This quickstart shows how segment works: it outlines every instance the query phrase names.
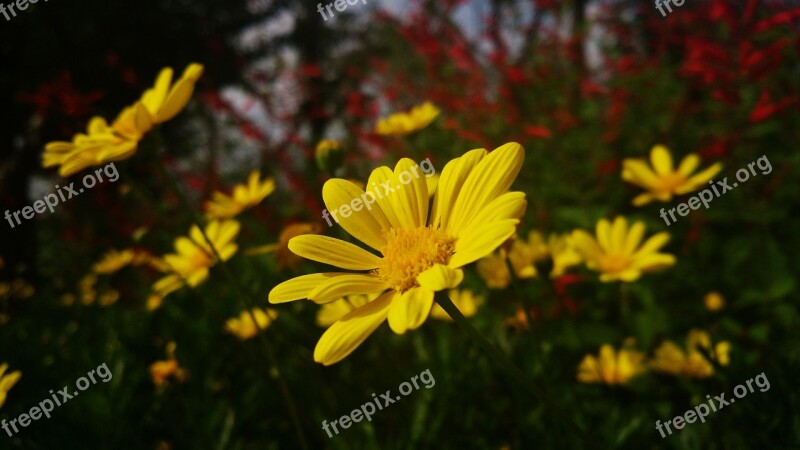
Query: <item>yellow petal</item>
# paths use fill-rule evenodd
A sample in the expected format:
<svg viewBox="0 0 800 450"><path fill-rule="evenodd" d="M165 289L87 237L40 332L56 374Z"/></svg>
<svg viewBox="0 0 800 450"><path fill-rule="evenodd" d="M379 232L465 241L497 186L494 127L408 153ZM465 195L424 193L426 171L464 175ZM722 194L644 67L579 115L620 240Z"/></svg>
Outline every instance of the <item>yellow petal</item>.
<svg viewBox="0 0 800 450"><path fill-rule="evenodd" d="M442 172L434 199L431 215L431 225L435 228L442 228L446 229L451 215L454 204L464 183L477 164L484 158L487 153L486 149L475 149L466 153L462 156L451 161L445 166Z"/></svg>
<svg viewBox="0 0 800 450"><path fill-rule="evenodd" d="M656 173L663 176L673 172L673 164L671 155L668 149L662 145L657 145L652 148L650 157L651 159L651 163Z"/></svg>
<svg viewBox="0 0 800 450"><path fill-rule="evenodd" d="M389 288L390 285L376 276L364 274L350 274L348 273L335 276L321 283L312 290L308 295L308 299L320 304L333 301L348 295L365 294L381 292Z"/></svg>
<svg viewBox="0 0 800 450"><path fill-rule="evenodd" d="M146 91L142 97L141 101L154 116L156 115L162 106L165 100L172 80L173 72L171 68L167 67L162 70L157 77L154 87Z"/></svg>
<svg viewBox="0 0 800 450"><path fill-rule="evenodd" d="M662 247L669 241L670 237L669 233L665 232L660 232L653 236L648 239L641 248L640 247L634 256L639 256L644 255L648 253L656 252Z"/></svg>
<svg viewBox="0 0 800 450"><path fill-rule="evenodd" d="M627 222L625 218L619 215L615 220L610 233L608 252L616 253L622 251L625 240L625 236L627 231Z"/></svg>
<svg viewBox="0 0 800 450"><path fill-rule="evenodd" d="M434 302L434 292L423 287L415 287L398 296L392 303L388 315L390 328L397 334L404 334L406 331L415 329L422 325L427 318Z"/></svg>
<svg viewBox="0 0 800 450"><path fill-rule="evenodd" d="M427 185L424 180L420 178L420 169L414 161L408 158L402 158L395 167L393 178L397 180L396 191L387 194L403 227L409 229L417 228L426 225L429 200L427 190Z"/></svg>
<svg viewBox="0 0 800 450"><path fill-rule="evenodd" d="M385 189L382 186L394 186L395 183L393 171L384 165L373 170L367 182L367 192L378 205L380 209L383 213L388 223L381 223L380 219L376 217L382 228L386 229L391 228L402 228L402 223L395 208L390 200L390 195L384 196Z"/></svg>
<svg viewBox="0 0 800 450"><path fill-rule="evenodd" d="M676 172L685 178L688 178L695 169L699 166L700 160L699 155L692 153L683 158Z"/></svg>
<svg viewBox="0 0 800 450"><path fill-rule="evenodd" d="M322 336L316 346L314 353L314 360L327 366L338 362L354 351L386 318L393 299L396 295L396 291L391 291L357 309L352 311L331 326Z"/></svg>
<svg viewBox="0 0 800 450"><path fill-rule="evenodd" d="M353 210L350 206L353 199L362 196L365 192L349 181L335 178L329 180L324 184L322 192L324 202L329 212L348 233L374 249L379 250L386 245L386 240L382 230L382 224L389 224L381 210L373 205L371 211L364 206L357 211ZM345 211L347 216L342 215L340 209L343 205L347 206Z"/></svg>
<svg viewBox="0 0 800 450"><path fill-rule="evenodd" d="M161 123L171 119L184 109L191 97L195 86L195 82L189 79L181 79L172 87L156 117L155 123Z"/></svg>
<svg viewBox="0 0 800 450"><path fill-rule="evenodd" d="M516 232L516 225L520 222L516 219L508 219L484 224L473 229L473 231L460 237L456 242L455 253L447 265L452 268L457 268L465 265L489 255L491 253Z"/></svg>
<svg viewBox="0 0 800 450"><path fill-rule="evenodd" d="M512 192L508 192L496 198L486 207L466 226L461 231L461 235L468 235L473 233L475 229L485 223L493 222L506 219L518 219L523 216L527 203L525 197L525 193L516 191Z"/></svg>
<svg viewBox="0 0 800 450"><path fill-rule="evenodd" d="M377 268L381 263L381 258L353 244L337 239L320 235L301 235L291 239L288 244L288 248L297 255L315 261L350 270L371 270Z"/></svg>
<svg viewBox="0 0 800 450"><path fill-rule="evenodd" d="M624 246L623 251L626 254L632 254L640 244L645 230L645 226L643 222L638 221L633 224L625 238Z"/></svg>
<svg viewBox="0 0 800 450"><path fill-rule="evenodd" d="M417 276L417 281L419 285L432 291L437 292L442 290L454 288L462 282L464 277L463 270L459 269L453 269L441 264L435 264L434 266L424 271Z"/></svg>
<svg viewBox="0 0 800 450"><path fill-rule="evenodd" d="M281 283L274 287L270 292L268 297L270 303L276 304L308 298L308 294L321 283L327 281L336 276L344 275L346 273L317 273L297 277Z"/></svg>

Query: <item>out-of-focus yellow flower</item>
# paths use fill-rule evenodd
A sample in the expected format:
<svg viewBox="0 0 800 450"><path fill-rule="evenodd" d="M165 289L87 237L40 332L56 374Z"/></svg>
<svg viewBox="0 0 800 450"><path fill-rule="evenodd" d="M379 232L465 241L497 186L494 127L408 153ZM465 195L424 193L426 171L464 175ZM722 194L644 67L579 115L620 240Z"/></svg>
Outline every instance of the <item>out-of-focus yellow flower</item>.
<svg viewBox="0 0 800 450"><path fill-rule="evenodd" d="M116 289L112 289L102 293L99 297L98 300L99 305L104 306L109 306L115 304L118 300L120 296L119 291L115 290Z"/></svg>
<svg viewBox="0 0 800 450"><path fill-rule="evenodd" d="M426 102L413 108L407 113L396 113L378 121L375 129L376 133L383 135L405 135L417 131L426 127L439 116L440 111L432 102Z"/></svg>
<svg viewBox="0 0 800 450"><path fill-rule="evenodd" d="M105 254L93 267L93 271L98 274L111 274L120 270L130 264L134 260L135 252L131 249L125 249L120 251L113 249Z"/></svg>
<svg viewBox="0 0 800 450"><path fill-rule="evenodd" d="M669 233L661 232L651 237L642 244L645 228L644 222L636 221L629 230L625 217L616 217L613 225L606 219L601 219L596 225L596 238L581 230L574 231L572 237L574 247L583 258L588 268L601 273L600 279L603 283L618 280L628 282L636 281L643 273L669 267L675 263L675 258L672 254L659 253L659 249L669 241Z"/></svg>
<svg viewBox="0 0 800 450"><path fill-rule="evenodd" d="M350 295L332 302L321 305L321 307L318 311L316 317L316 324L321 327L329 327L347 314L356 309L365 305L380 295L373 293L372 294L354 295Z"/></svg>
<svg viewBox="0 0 800 450"><path fill-rule="evenodd" d="M577 380L584 383L599 383L612 385L625 384L632 378L641 373L647 368L643 362L644 358L643 353L628 349L621 349L616 352L610 344L603 344L597 357L590 355L585 355L578 368Z"/></svg>
<svg viewBox="0 0 800 450"><path fill-rule="evenodd" d="M18 381L22 374L20 371L16 371L6 374L5 373L8 368L8 364L4 363L5 364L0 365L0 408L4 405L9 391Z"/></svg>
<svg viewBox="0 0 800 450"><path fill-rule="evenodd" d="M351 353L387 319L391 330L398 335L417 328L426 321L432 308L435 292L456 288L463 279L463 267L490 254L515 233L526 202L524 192L508 192L522 166L525 150L517 143L508 143L489 153L483 149L470 151L445 166L430 210L426 181L414 178L408 183L400 183L401 176L417 164L404 157L394 168L380 167L373 171L367 184L386 183L390 186L403 184L403 195L391 195L378 198L371 209L362 208L338 219L341 228L382 256L348 242L321 235L302 235L289 240L289 249L300 256L357 273L329 272L301 276L282 283L271 290L269 297L271 304L306 299L322 304L351 295L377 293L379 297L343 316L323 334L314 351L314 360L327 366L336 363ZM366 193L348 181L334 178L325 183L322 194L327 210L333 211Z"/></svg>
<svg viewBox="0 0 800 450"><path fill-rule="evenodd" d="M76 296L75 295L70 293L66 293L61 296L60 300L60 304L64 306L70 306L74 305L76 300Z"/></svg>
<svg viewBox="0 0 800 450"><path fill-rule="evenodd" d="M529 233L527 241L518 239L513 242L508 255L509 260L516 276L521 279L531 278L537 276L536 263L548 259L552 262L551 278L555 278L564 274L567 269L580 263L582 259L580 255L575 249L572 243L572 238L568 235L550 234L546 242L541 233L534 230Z"/></svg>
<svg viewBox="0 0 800 450"><path fill-rule="evenodd" d="M227 320L225 328L227 332L236 336L242 340L250 339L256 335L259 331L267 328L278 315L277 311L273 309L252 308L252 315L247 311L241 312L239 316ZM252 319L255 315L255 321Z"/></svg>
<svg viewBox="0 0 800 450"><path fill-rule="evenodd" d="M315 149L315 159L319 169L325 171L333 171L341 165L343 158L342 145L338 140L324 139L318 143Z"/></svg>
<svg viewBox="0 0 800 450"><path fill-rule="evenodd" d="M529 327L528 315L526 315L525 310L521 307L517 307L514 316L508 318L503 321L503 325L509 327L514 328L516 332L526 331ZM530 311L531 317L532 319L534 316L533 311Z"/></svg>
<svg viewBox="0 0 800 450"><path fill-rule="evenodd" d="M98 279L95 274L90 273L86 275L79 281L78 288L79 293L82 305L89 305L93 303L96 299L97 294L95 288Z"/></svg>
<svg viewBox="0 0 800 450"><path fill-rule="evenodd" d="M285 226L279 236L279 242L275 244L271 244L246 250L246 255L256 255L266 253L274 252L278 261L279 269L288 268L294 270L303 262L303 258L299 257L289 249L289 241L293 238L297 236L312 234L319 234L321 230L320 224L308 223L296 223Z"/></svg>
<svg viewBox="0 0 800 450"><path fill-rule="evenodd" d="M505 251L501 249L498 253L494 253L481 259L477 263L477 271L479 275L490 289L504 289L511 283L511 273L506 262Z"/></svg>
<svg viewBox="0 0 800 450"><path fill-rule="evenodd" d="M482 296L478 296L468 290L450 290L448 293L451 300L464 317L471 317L475 315L479 306L483 303L484 299ZM432 318L452 321L452 319L443 308L436 303L435 302L430 314Z"/></svg>
<svg viewBox="0 0 800 450"><path fill-rule="evenodd" d="M689 154L681 162L677 170L674 170L672 156L669 150L664 145L657 145L652 148L650 156L651 168L644 159L630 158L623 160L622 179L636 185L648 191L635 197L632 203L636 206L641 206L656 200L667 202L671 200L674 195L680 195L695 191L704 186L722 169L721 163L717 163L697 174L692 175L700 163L700 157L696 154Z"/></svg>
<svg viewBox="0 0 800 450"><path fill-rule="evenodd" d="M186 68L181 78L173 84L172 80L173 72L171 68L164 68L159 74L153 87L147 90L138 101L121 111L111 126L101 117L94 117L88 122L86 134L78 133L71 142L56 141L47 144L43 157L43 167L60 166L59 172L61 176L69 176L87 167L99 165L128 158L134 154L141 139L155 125L171 119L185 107L191 97L196 82L202 74L203 66L194 62Z"/></svg>
<svg viewBox="0 0 800 450"><path fill-rule="evenodd" d="M671 341L666 341L656 349L654 358L651 363L651 367L655 370L677 376L683 376L693 378L706 378L714 374L714 366L699 349L703 348L720 366L728 366L729 360L730 343L726 341L720 342L713 346L708 333L698 330L690 330L686 342L686 352Z"/></svg>
<svg viewBox="0 0 800 450"><path fill-rule="evenodd" d="M162 298L188 284L191 287L195 287L207 279L209 273L209 269L217 263L216 257L206 241L201 231L197 226L193 225L189 233L189 237L180 237L176 240L174 245L176 253L165 255L163 258L171 273L160 279L153 286L154 294ZM210 221L206 227L205 232L224 262L230 259L236 252L238 248L234 241L240 229L240 223L234 220L220 221Z"/></svg>
<svg viewBox="0 0 800 450"><path fill-rule="evenodd" d="M725 304L725 301L722 295L715 291L713 292L709 292L704 298L704 303L707 310L712 311L718 311L724 308Z"/></svg>
<svg viewBox="0 0 800 450"><path fill-rule="evenodd" d="M157 361L151 364L149 369L150 371L151 379L156 386L161 387L166 385L171 378L179 382L184 382L187 378L187 373L179 364L174 354L176 347L175 342L168 342L166 350L167 360Z"/></svg>
<svg viewBox="0 0 800 450"><path fill-rule="evenodd" d="M275 182L271 177L264 180L260 180L260 171L253 171L249 176L247 184L240 184L235 186L232 197L220 192L213 192L211 201L206 202L205 206L206 212L207 219L225 219L232 218L236 216L246 209L257 205L275 190Z"/></svg>

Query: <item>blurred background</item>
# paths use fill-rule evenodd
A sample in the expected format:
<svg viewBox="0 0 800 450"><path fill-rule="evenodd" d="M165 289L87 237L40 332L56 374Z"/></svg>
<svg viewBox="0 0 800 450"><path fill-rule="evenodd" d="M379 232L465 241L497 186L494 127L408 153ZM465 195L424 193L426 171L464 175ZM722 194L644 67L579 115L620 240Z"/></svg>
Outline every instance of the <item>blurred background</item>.
<svg viewBox="0 0 800 450"><path fill-rule="evenodd" d="M321 271L322 265L292 257L285 243L298 229L345 238L340 226L329 228L321 217L321 186L331 176L366 181L373 167L429 158L439 173L447 162L473 148L492 149L512 140L525 146L525 164L512 189L527 193L528 206L517 236L533 248L531 231L564 235L619 215L645 223L647 236L666 231L671 239L663 251L675 255L676 264L628 283L604 283L583 264L551 277L554 249L535 259L535 277L487 262L467 269L463 287L483 300L469 320L545 390L603 448L725 449L800 448L797 378L800 368L798 289L800 238L800 1L689 0L664 17L650 0L515 0L362 0L324 19L313 2L266 0L160 0L149 2L87 0L38 2L0 25L0 212L19 210L83 175L60 177L57 168L41 167L46 143L72 140L95 115L111 120L152 85L162 67L173 67L177 78L192 61L205 68L184 111L139 142L135 156L114 163L121 175L17 226L0 225L0 363L22 374L0 406L0 419L11 420L104 362L114 375L10 437L0 432L0 448L291 449L303 448L261 343L226 330L226 321L242 313L241 296L216 266L205 283L171 293L160 305L152 304L153 285L161 276L157 262L194 223L183 196L199 211L216 191L229 193L255 170L275 180L275 191L239 216L238 253L227 263L246 292L266 307L269 289L294 276ZM587 448L562 420L499 369L449 320L431 320L418 330L398 337L384 325L347 359L328 368L314 362L312 352L324 328L317 325L319 306L305 301L272 306L279 314L264 331L295 404L307 448L355 449L468 448L482 449ZM773 170L757 176L668 227L658 215L689 196L634 207L631 200L643 191L620 177L625 158L649 159L652 146L667 145L677 166L685 155L698 154L703 168L722 163L721 179L766 154ZM662 361L665 341L691 352L690 331L703 330L714 343L726 343L725 357L698 350L702 372L658 370L648 362L605 383L578 379L578 366L605 345L637 349L647 361ZM772 386L662 439L655 426L763 372ZM321 427L428 368L436 382L330 439ZM426 102L437 105L438 117L410 133L377 133L376 122ZM128 249L153 264L126 261L120 270L98 271L96 265L112 250ZM317 148L324 139L338 141L331 151Z"/></svg>

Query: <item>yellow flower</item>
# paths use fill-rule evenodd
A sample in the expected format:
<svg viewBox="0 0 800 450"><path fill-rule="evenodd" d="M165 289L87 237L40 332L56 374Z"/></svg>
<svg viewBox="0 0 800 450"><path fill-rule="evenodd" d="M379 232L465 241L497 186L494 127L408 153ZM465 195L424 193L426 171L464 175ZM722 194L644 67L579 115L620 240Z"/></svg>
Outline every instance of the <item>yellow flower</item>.
<svg viewBox="0 0 800 450"><path fill-rule="evenodd" d="M179 382L184 382L187 378L187 373L179 364L174 354L176 347L175 342L169 342L166 349L167 360L157 361L151 364L149 369L152 381L156 386L161 387L166 385L170 378L174 379Z"/></svg>
<svg viewBox="0 0 800 450"><path fill-rule="evenodd" d="M47 144L43 157L43 167L60 166L59 172L61 176L69 176L91 166L101 165L111 161L127 159L135 153L138 143L153 126L171 119L185 107L191 97L196 82L202 74L204 66L194 63L188 66L179 80L172 84L173 70L165 67L159 74L153 87L147 90L138 101L121 111L111 126L102 117L94 117L88 122L86 135L81 133L74 136L71 142L56 141Z"/></svg>
<svg viewBox="0 0 800 450"><path fill-rule="evenodd" d="M119 291L112 289L104 292L99 296L98 303L102 306L108 306L112 305L117 302L120 296Z"/></svg>
<svg viewBox="0 0 800 450"><path fill-rule="evenodd" d="M2 407L6 400L7 394L12 387L17 383L20 378L22 374L20 371L16 371L6 374L5 373L8 368L8 364L4 363L5 364L0 365L0 407Z"/></svg>
<svg viewBox="0 0 800 450"><path fill-rule="evenodd" d="M483 149L473 150L447 164L441 174L441 179L429 214L427 182L413 176L408 184L399 181L416 164L408 158L401 159L393 171L386 166L373 170L367 185L374 183L398 187L398 191L376 199L371 209L355 208L339 217L339 224L346 232L381 254L381 256L348 242L321 235L302 235L289 240L289 249L300 256L347 270L364 271L368 273L332 272L306 275L286 281L273 288L269 295L270 303L281 303L307 298L321 305L349 295L378 293L379 297L345 315L325 332L315 348L314 360L327 366L336 363L351 353L387 319L391 330L398 334L418 328L425 322L432 308L435 292L455 288L463 279L462 267L491 253L516 232L517 225L526 205L525 193L508 191L522 166L524 151L518 143L508 143L490 153ZM367 193L348 181L334 178L325 183L322 193L327 210L334 211Z"/></svg>
<svg viewBox="0 0 800 450"><path fill-rule="evenodd" d="M319 224L309 223L297 223L286 226L279 235L279 242L275 244L271 244L247 250L246 255L256 255L266 253L274 252L278 261L279 269L288 268L294 270L302 263L303 259L289 250L289 241L293 238L297 236L309 234L318 234L321 230Z"/></svg>
<svg viewBox="0 0 800 450"><path fill-rule="evenodd" d="M322 170L334 170L341 164L343 155L341 143L337 140L325 139L318 143L315 149L315 159L318 167Z"/></svg>
<svg viewBox="0 0 800 450"><path fill-rule="evenodd" d="M686 342L686 352L671 341L663 342L660 347L656 349L654 358L651 365L655 370L677 376L682 376L694 378L705 378L714 374L714 367L700 350L701 348L715 359L720 366L727 366L729 362L730 345L727 341L719 342L713 348L709 335L705 332L698 330L690 330Z"/></svg>
<svg viewBox="0 0 800 450"><path fill-rule="evenodd" d="M96 293L95 286L97 282L98 278L95 274L90 273L86 275L79 281L78 288L82 305L88 305L93 304L96 299Z"/></svg>
<svg viewBox="0 0 800 450"><path fill-rule="evenodd" d="M244 210L257 205L275 190L275 184L274 179L270 178L260 181L260 171L255 171L250 174L247 184L241 184L234 186L233 195L229 196L220 192L213 192L211 201L206 202L205 206L207 219L225 219L232 218L239 214Z"/></svg>
<svg viewBox="0 0 800 450"><path fill-rule="evenodd" d="M225 328L229 333L234 335L243 340L249 339L255 336L261 330L266 329L277 316L279 314L273 309L252 308L252 317L249 311L242 311L239 316L227 320ZM252 320L255 315L255 322Z"/></svg>
<svg viewBox="0 0 800 450"><path fill-rule="evenodd" d="M130 264L134 259L135 253L132 249L119 250L112 249L105 254L93 267L93 272L100 274L111 274L120 270Z"/></svg>
<svg viewBox="0 0 800 450"><path fill-rule="evenodd" d="M652 148L650 156L651 168L644 159L627 158L623 162L622 179L649 191L636 196L632 203L636 206L641 206L656 200L667 202L671 200L674 195L680 195L695 191L704 186L722 169L722 165L717 163L699 173L692 175L701 162L697 154L690 154L682 160L677 170L674 170L672 157L669 150L665 146L657 145Z"/></svg>
<svg viewBox="0 0 800 450"><path fill-rule="evenodd" d="M332 325L348 313L376 299L380 295L376 293L371 294L357 295L350 295L332 302L323 304L316 314L316 324L321 327L328 327Z"/></svg>
<svg viewBox="0 0 800 450"><path fill-rule="evenodd" d="M578 368L577 380L584 383L599 383L611 385L624 384L637 375L643 372L646 367L643 363L644 356L641 352L625 349L616 350L609 344L604 344L601 348L598 357L591 355L585 355Z"/></svg>
<svg viewBox="0 0 800 450"><path fill-rule="evenodd" d="M709 292L704 298L704 303L707 310L712 311L717 311L722 309L725 305L725 301L721 294L717 292Z"/></svg>
<svg viewBox="0 0 800 450"><path fill-rule="evenodd" d="M483 258L477 262L477 271L479 275L490 289L504 289L511 283L511 273L506 262L505 252L501 249L498 253L493 253Z"/></svg>
<svg viewBox="0 0 800 450"><path fill-rule="evenodd" d="M659 249L669 241L669 234L665 232L658 233L650 238L641 245L645 230L643 222L637 221L628 229L626 218L620 216L616 218L613 224L605 219L601 219L596 226L596 239L583 230L574 231L572 237L574 248L580 253L589 269L600 272L600 281L607 282L618 280L628 282L637 280L642 273L656 270L670 266L675 263L675 258L672 254L659 253Z"/></svg>
<svg viewBox="0 0 800 450"><path fill-rule="evenodd" d="M470 290L450 290L448 294L452 302L465 317L471 317L475 315L479 306L483 303L484 299L483 297L475 295ZM442 307L435 303L434 304L430 314L432 318L451 321L452 319Z"/></svg>
<svg viewBox="0 0 800 450"><path fill-rule="evenodd" d="M406 135L424 128L437 118L440 113L439 109L429 101L413 108L407 113L396 113L389 116L388 118L380 119L376 125L375 131L379 134L384 135Z"/></svg>
<svg viewBox="0 0 800 450"><path fill-rule="evenodd" d="M174 244L176 253L165 255L164 260L171 273L157 281L153 286L154 294L162 298L188 284L191 287L195 287L207 279L209 273L209 269L217 263L215 256L198 227L194 224L190 230L189 237L179 237ZM236 220L218 221L210 221L204 230L224 262L230 259L236 252L238 248L234 241L240 229L240 225Z"/></svg>
<svg viewBox="0 0 800 450"><path fill-rule="evenodd" d="M550 259L553 267L550 273L550 278L555 278L564 274L568 268L580 263L582 259L580 255L573 246L571 237L567 235L550 234L546 243L540 231L530 231L527 242L520 239L514 241L508 254L509 260L516 276L521 279L531 278L537 275L536 263L543 260Z"/></svg>

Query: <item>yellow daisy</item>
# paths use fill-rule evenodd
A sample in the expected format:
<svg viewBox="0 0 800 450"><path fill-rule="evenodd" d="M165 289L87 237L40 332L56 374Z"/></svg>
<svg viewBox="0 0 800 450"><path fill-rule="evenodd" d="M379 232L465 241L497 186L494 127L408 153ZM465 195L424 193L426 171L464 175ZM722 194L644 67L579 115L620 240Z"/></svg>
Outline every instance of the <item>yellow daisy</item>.
<svg viewBox="0 0 800 450"><path fill-rule="evenodd" d="M383 135L405 135L417 131L426 127L439 116L440 111L435 105L430 102L426 102L421 105L414 107L407 113L396 113L378 121L375 129L376 133Z"/></svg>
<svg viewBox="0 0 800 450"><path fill-rule="evenodd" d="M550 234L546 242L539 231L530 231L527 241L518 239L513 242L508 255L509 260L516 276L522 279L535 277L537 274L536 263L548 259L552 262L553 267L550 273L550 278L556 278L564 274L567 269L578 264L582 261L580 254L576 251L569 235Z"/></svg>
<svg viewBox="0 0 800 450"><path fill-rule="evenodd" d="M275 181L271 178L260 181L260 171L254 171L249 176L247 184L240 184L235 186L231 196L218 192L212 193L212 200L205 203L206 215L207 219L227 219L232 218L239 214L244 210L259 204L265 198L271 194L275 189Z"/></svg>
<svg viewBox="0 0 800 450"><path fill-rule="evenodd" d="M720 366L727 366L729 362L730 343L726 341L720 342L713 346L708 333L698 330L690 330L686 342L686 352L671 341L664 342L656 350L651 366L655 370L676 376L683 376L693 378L706 378L714 374L714 366L699 349L703 348Z"/></svg>
<svg viewBox="0 0 800 450"><path fill-rule="evenodd" d="M724 297L717 292L709 292L704 298L704 304L707 310L712 311L718 311L724 308L725 304Z"/></svg>
<svg viewBox="0 0 800 450"><path fill-rule="evenodd" d="M151 379L156 386L161 387L166 385L171 378L179 382L184 382L187 378L187 373L179 364L175 356L175 352L176 346L175 342L169 342L166 348L167 360L157 361L151 364L149 368Z"/></svg>
<svg viewBox="0 0 800 450"><path fill-rule="evenodd" d="M22 374L20 371L16 371L6 374L5 373L8 368L8 364L4 363L5 364L0 365L0 407L2 407L6 400L7 394L12 387L17 383L20 378Z"/></svg>
<svg viewBox="0 0 800 450"><path fill-rule="evenodd" d="M642 244L645 228L643 222L637 221L629 229L625 218L620 216L616 218L613 224L605 219L601 219L596 226L596 238L581 230L574 231L572 237L574 247L583 258L588 268L600 272L600 281L607 282L618 280L628 282L637 280L642 273L656 270L673 265L676 260L672 254L659 253L659 249L669 241L669 234L665 232L660 232L648 239Z"/></svg>
<svg viewBox="0 0 800 450"><path fill-rule="evenodd" d="M477 272L481 279L485 282L487 287L491 289L505 289L511 282L511 273L508 267L505 250L501 249L499 252L490 254L477 262L476 266Z"/></svg>
<svg viewBox="0 0 800 450"><path fill-rule="evenodd" d="M478 296L468 290L450 290L448 294L453 303L464 316L465 317L471 317L475 315L479 306L483 303L484 299L482 296ZM432 318L452 321L452 319L442 307L435 303L434 304L430 314Z"/></svg>
<svg viewBox="0 0 800 450"><path fill-rule="evenodd" d="M311 223L295 223L284 227L279 236L279 242L275 244L271 244L246 250L246 255L256 255L266 253L274 252L278 261L278 265L279 269L288 268L295 270L303 261L303 259L290 251L288 245L290 240L297 236L309 234L318 234L321 230L320 224Z"/></svg>
<svg viewBox="0 0 800 450"><path fill-rule="evenodd" d="M272 309L252 308L252 315L247 311L241 312L239 316L227 320L225 327L226 331L242 340L246 340L255 336L259 331L267 328L278 315L276 310ZM252 317L255 316L255 323Z"/></svg>
<svg viewBox="0 0 800 450"><path fill-rule="evenodd" d="M667 202L671 200L674 195L680 195L695 191L704 186L722 169L721 163L717 163L699 173L692 175L700 163L700 157L696 154L690 154L682 160L677 170L674 170L672 157L669 150L665 146L657 145L652 148L650 156L651 168L644 159L635 158L626 158L623 162L622 176L623 180L636 185L648 191L635 197L632 203L636 206L641 206L656 200Z"/></svg>
<svg viewBox="0 0 800 450"><path fill-rule="evenodd" d="M169 269L170 273L156 282L153 287L154 294L162 298L188 284L191 287L195 287L207 279L209 273L209 269L217 263L216 258L197 225L193 225L190 230L189 237L180 237L176 240L174 245L176 253L166 255L163 259ZM205 232L213 244L223 261L230 259L236 252L238 248L234 241L240 229L240 224L234 220L212 221L206 227Z"/></svg>
<svg viewBox="0 0 800 450"><path fill-rule="evenodd" d="M590 355L585 355L578 368L577 380L584 383L599 383L611 385L624 384L645 370L646 366L643 362L644 356L642 352L626 349L621 349L616 352L610 344L603 344L597 357Z"/></svg>
<svg viewBox="0 0 800 450"><path fill-rule="evenodd" d="M194 63L188 66L180 79L172 83L173 72L172 68L164 68L158 76L153 87L147 90L138 101L121 111L111 126L102 117L94 117L88 122L86 134L76 134L71 142L56 141L46 144L43 158L43 167L60 166L59 174L65 177L91 166L101 165L108 162L126 159L134 154L141 138L156 125L171 119L185 107L192 95L196 82L202 74L204 66Z"/></svg>
<svg viewBox="0 0 800 450"><path fill-rule="evenodd" d="M407 184L399 182L403 174L412 170L416 163L406 158L400 160L393 171L386 166L373 170L367 185L396 186L398 191L377 198L370 208L355 208L339 217L339 226L373 250L369 251L348 242L321 235L299 236L289 241L289 249L300 256L347 270L363 271L367 273L333 272L306 275L278 284L269 294L270 303L282 303L307 298L321 305L349 295L379 293L379 297L345 315L325 332L315 348L314 360L325 365L334 364L350 354L380 325L388 319L389 327L398 335L417 328L425 322L432 308L435 292L456 287L463 279L462 267L489 254L515 233L517 225L526 205L524 192L508 192L522 165L525 150L518 144L510 142L489 153L484 149L473 150L449 162L442 172L438 188L429 212L427 184L424 180L412 177ZM366 193L351 182L334 178L325 183L322 194L328 211L334 211Z"/></svg>

